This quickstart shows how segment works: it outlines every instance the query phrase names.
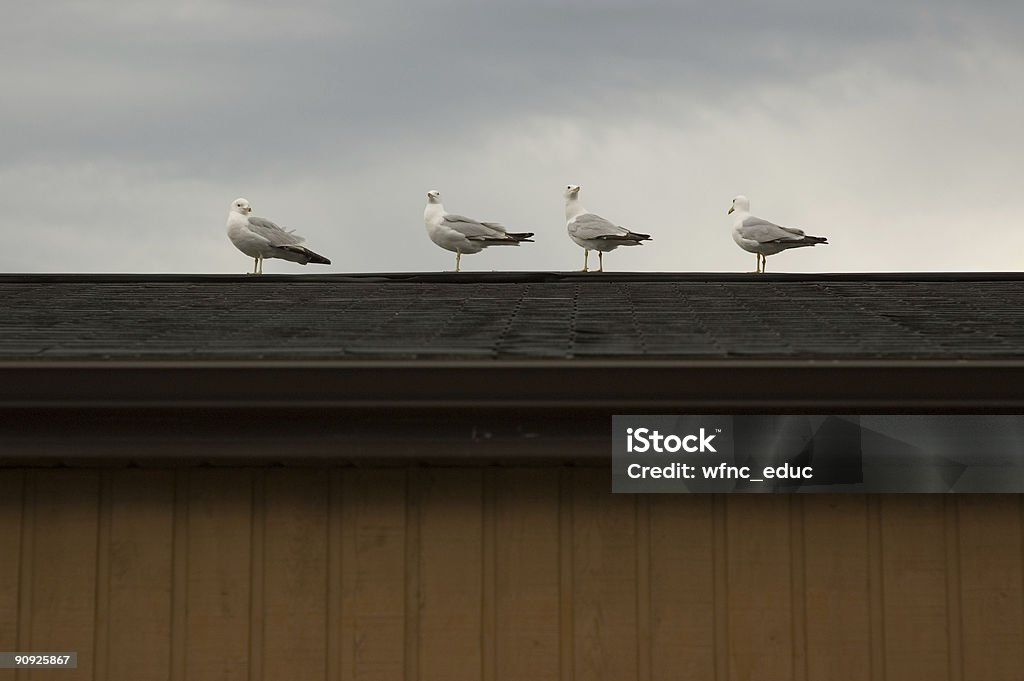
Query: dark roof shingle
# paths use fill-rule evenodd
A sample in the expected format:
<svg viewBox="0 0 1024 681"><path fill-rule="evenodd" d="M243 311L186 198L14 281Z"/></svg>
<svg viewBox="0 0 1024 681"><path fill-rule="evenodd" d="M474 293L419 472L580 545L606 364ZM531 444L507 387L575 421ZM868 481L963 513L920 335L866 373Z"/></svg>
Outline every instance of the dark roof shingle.
<svg viewBox="0 0 1024 681"><path fill-rule="evenodd" d="M804 275L467 273L451 274L267 276L262 277L146 275L0 275L0 359L126 359L565 358L640 357L652 358L991 359L1024 358L1024 276L1010 274Z"/></svg>

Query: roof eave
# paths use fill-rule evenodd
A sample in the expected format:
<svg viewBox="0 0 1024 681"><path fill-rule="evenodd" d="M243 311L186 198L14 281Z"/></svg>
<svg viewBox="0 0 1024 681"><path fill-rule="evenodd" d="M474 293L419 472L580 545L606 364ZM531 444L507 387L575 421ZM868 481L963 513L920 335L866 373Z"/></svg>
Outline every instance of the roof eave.
<svg viewBox="0 0 1024 681"><path fill-rule="evenodd" d="M387 409L425 410L448 409L597 409L615 412L826 411L1018 410L1024 407L1024 360L700 360L576 359L572 360L432 361L96 361L92 362L44 361L0 362L0 409L182 408Z"/></svg>

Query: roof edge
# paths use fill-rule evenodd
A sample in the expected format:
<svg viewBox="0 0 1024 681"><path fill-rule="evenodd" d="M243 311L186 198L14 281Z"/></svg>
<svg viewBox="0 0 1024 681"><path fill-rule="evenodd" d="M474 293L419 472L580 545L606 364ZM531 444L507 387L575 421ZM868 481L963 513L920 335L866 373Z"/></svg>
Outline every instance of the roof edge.
<svg viewBox="0 0 1024 681"><path fill-rule="evenodd" d="M428 410L469 408L480 410L515 408L575 410L599 409L617 413L667 413L718 408L726 411L796 409L804 411L934 409L980 410L1024 408L1024 361L751 360L715 361L572 360L528 361L188 362L0 362L0 409L187 408L366 409Z"/></svg>
<svg viewBox="0 0 1024 681"><path fill-rule="evenodd" d="M943 282L1024 281L1024 272L851 272L815 273L686 272L572 272L493 271L489 272L418 272L295 274L269 274L257 276L237 274L157 274L135 273L0 273L0 283L233 283L244 282L253 284L291 282L326 283L549 283L565 282L578 283L590 281L613 282L866 282Z"/></svg>

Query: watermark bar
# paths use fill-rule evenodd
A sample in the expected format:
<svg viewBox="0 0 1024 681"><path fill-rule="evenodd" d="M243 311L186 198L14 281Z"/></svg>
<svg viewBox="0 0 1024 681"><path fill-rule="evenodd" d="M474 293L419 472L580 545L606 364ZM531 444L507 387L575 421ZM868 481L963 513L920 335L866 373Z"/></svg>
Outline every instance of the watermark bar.
<svg viewBox="0 0 1024 681"><path fill-rule="evenodd" d="M612 491L618 493L908 493L1024 493L1024 416L1012 415L617 415L612 418Z"/></svg>
<svg viewBox="0 0 1024 681"><path fill-rule="evenodd" d="M0 669L33 669L56 668L77 668L77 653L73 652L0 652Z"/></svg>

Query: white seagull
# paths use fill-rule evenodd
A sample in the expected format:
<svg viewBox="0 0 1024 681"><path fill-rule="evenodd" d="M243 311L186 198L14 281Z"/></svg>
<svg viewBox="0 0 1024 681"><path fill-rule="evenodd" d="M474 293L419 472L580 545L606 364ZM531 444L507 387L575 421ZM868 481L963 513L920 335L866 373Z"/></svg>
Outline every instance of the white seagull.
<svg viewBox="0 0 1024 681"><path fill-rule="evenodd" d="M749 198L741 195L734 198L727 214L735 214L733 239L742 249L756 254L756 273L765 273L766 257L788 249L827 244L827 238L806 235L804 231L795 228L783 227L751 215Z"/></svg>
<svg viewBox="0 0 1024 681"><path fill-rule="evenodd" d="M447 213L443 205L438 191L427 191L427 202L424 212L424 220L429 238L440 247L456 253L456 272L460 271L461 254L475 254L490 246L499 245L517 246L523 242L532 242L533 233L509 233L502 224L489 222L479 222L465 216Z"/></svg>
<svg viewBox="0 0 1024 681"><path fill-rule="evenodd" d="M227 234L234 245L247 256L254 258L254 269L252 274L262 274L263 258L277 258L299 263L304 265L308 263L331 264L330 260L299 244L306 240L291 230L285 230L267 219L251 216L252 210L247 199L239 198L232 203L227 222Z"/></svg>
<svg viewBox="0 0 1024 681"><path fill-rule="evenodd" d="M642 245L643 241L652 239L650 235L633 232L585 210L578 198L581 187L577 185L568 185L564 194L566 201L565 207L568 233L571 239L585 250L585 260L583 272L587 272L589 263L589 250L596 250L599 254L599 271L603 273L603 253L613 250L619 246L631 246Z"/></svg>

